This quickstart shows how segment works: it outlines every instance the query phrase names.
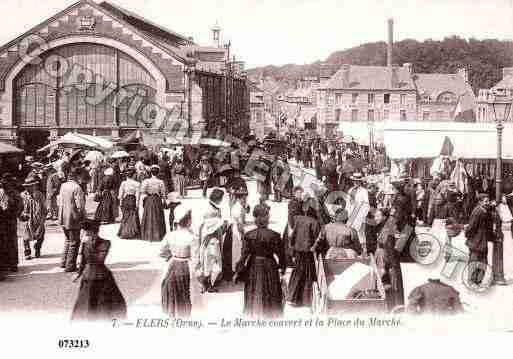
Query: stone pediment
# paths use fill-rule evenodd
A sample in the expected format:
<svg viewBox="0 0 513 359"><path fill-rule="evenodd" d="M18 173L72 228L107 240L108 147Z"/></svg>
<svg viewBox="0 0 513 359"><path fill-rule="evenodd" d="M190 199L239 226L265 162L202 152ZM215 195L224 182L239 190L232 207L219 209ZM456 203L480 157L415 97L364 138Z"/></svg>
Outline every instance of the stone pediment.
<svg viewBox="0 0 513 359"><path fill-rule="evenodd" d="M143 33L131 25L111 14L105 9L90 1L79 1L60 13L42 23L6 45L0 48L0 91L5 90L5 80L11 69L21 60L20 51L27 42L34 43L31 38L38 37L46 42L72 36L86 36L103 37L115 40L133 48L143 54L161 70L166 80L166 89L175 91L183 88L183 74L182 69L186 58L178 47L175 51L168 46L164 47L158 41Z"/></svg>

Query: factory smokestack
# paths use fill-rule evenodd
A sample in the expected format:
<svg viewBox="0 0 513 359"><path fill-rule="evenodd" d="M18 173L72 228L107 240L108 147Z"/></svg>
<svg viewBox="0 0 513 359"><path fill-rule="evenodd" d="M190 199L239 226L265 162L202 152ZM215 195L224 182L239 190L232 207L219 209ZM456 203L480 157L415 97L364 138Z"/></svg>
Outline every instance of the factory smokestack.
<svg viewBox="0 0 513 359"><path fill-rule="evenodd" d="M393 61L393 37L394 25L394 21L391 17L388 21L388 33L387 54L387 65L388 67L392 67Z"/></svg>

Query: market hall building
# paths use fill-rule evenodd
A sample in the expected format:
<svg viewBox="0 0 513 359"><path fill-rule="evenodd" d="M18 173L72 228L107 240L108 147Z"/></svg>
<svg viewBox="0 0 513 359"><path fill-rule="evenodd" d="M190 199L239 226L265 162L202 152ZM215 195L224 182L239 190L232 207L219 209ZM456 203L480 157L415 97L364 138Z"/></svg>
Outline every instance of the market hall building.
<svg viewBox="0 0 513 359"><path fill-rule="evenodd" d="M200 131L204 134L242 136L249 133L249 99L248 82L242 67L229 62L229 49L220 43L220 30L218 26L212 29L213 43L208 46L198 46L192 39L167 29L109 2L96 3L89 0L81 0L0 48L0 141L21 147L29 153L70 131L92 135L120 138L148 128L165 133L168 127L180 123L190 131ZM160 109L165 109L165 118L160 116Z"/></svg>

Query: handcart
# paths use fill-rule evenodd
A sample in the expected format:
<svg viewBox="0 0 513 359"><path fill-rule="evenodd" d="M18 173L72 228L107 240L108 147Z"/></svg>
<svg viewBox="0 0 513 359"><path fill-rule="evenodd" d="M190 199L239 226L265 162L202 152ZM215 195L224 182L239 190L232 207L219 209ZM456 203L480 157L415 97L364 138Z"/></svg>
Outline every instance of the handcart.
<svg viewBox="0 0 513 359"><path fill-rule="evenodd" d="M387 313L386 297L385 290L379 274L374 256L370 255L369 257L352 259L327 259L320 256L315 256L315 263L317 271L317 281L314 285L313 292L312 311L317 314L326 315L345 312L376 312ZM364 288L357 293L352 297L345 299L336 300L330 299L329 287L337 275L340 275L356 262L358 262L371 267L370 274L366 283L364 283Z"/></svg>

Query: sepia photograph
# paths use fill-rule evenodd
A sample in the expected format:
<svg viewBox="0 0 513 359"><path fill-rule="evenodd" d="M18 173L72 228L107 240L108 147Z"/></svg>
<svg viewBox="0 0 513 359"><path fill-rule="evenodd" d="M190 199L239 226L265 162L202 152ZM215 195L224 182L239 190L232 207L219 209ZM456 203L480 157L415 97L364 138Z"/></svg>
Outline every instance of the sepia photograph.
<svg viewBox="0 0 513 359"><path fill-rule="evenodd" d="M398 347L387 342L389 337L503 336L513 330L513 0L200 0L2 0L0 10L5 15L0 28L0 333L8 353L23 350L30 330L31 350L52 354L119 354L140 348L182 347L189 356L212 341L220 355L238 355L280 338L285 352L324 340L352 335L371 339L386 350ZM359 355L369 343L365 338L361 344L343 342ZM323 345L328 355L347 352ZM229 336L239 338L224 348L220 343ZM420 345L410 341L406 347L418 351Z"/></svg>

